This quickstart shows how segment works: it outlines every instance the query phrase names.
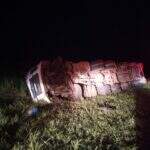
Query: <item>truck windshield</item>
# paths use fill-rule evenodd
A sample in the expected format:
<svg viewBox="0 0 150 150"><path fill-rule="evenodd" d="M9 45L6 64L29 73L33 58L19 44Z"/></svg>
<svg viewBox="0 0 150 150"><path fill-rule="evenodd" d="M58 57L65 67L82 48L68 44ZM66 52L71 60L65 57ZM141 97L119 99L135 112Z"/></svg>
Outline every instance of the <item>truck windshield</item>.
<svg viewBox="0 0 150 150"><path fill-rule="evenodd" d="M41 88L38 74L34 74L36 75L33 75L31 79L28 81L30 81L31 89L32 93L34 98L42 93L42 92Z"/></svg>

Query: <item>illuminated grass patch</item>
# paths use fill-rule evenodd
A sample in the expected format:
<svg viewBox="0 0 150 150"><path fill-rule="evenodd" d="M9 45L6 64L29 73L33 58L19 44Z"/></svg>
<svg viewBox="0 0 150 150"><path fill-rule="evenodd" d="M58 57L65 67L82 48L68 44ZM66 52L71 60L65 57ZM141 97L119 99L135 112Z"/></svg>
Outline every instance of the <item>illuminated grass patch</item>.
<svg viewBox="0 0 150 150"><path fill-rule="evenodd" d="M82 149L136 149L136 124L135 120L136 112L135 97L132 91L122 93L118 94L114 94L106 96L99 96L93 99L88 99L81 101L73 102L65 101L55 104L51 104L43 106L37 104L33 104L28 97L17 97L19 93L15 95L13 94L8 96L7 93L2 93L0 96L0 130L1 134L0 141L0 149L37 149L75 149L73 150ZM38 108L37 116L32 117L26 116L27 110L33 106Z"/></svg>

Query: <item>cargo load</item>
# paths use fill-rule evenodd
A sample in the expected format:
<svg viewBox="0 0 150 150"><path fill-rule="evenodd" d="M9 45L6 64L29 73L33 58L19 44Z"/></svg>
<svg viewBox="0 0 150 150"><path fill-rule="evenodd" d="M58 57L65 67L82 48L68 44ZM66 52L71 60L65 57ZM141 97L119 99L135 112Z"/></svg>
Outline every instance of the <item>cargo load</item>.
<svg viewBox="0 0 150 150"><path fill-rule="evenodd" d="M49 61L42 61L36 66L29 71L26 77L26 81L33 101L38 102L44 102L51 103L53 97L57 97L66 98L72 100L80 100L86 98L94 97L98 95L106 95L111 93L120 92L126 90L131 87L141 86L146 83L146 79L144 75L143 67L143 63L129 62L123 62L117 63L111 60L105 61L100 59L92 62L86 61L75 62L64 60L60 57L56 59Z"/></svg>

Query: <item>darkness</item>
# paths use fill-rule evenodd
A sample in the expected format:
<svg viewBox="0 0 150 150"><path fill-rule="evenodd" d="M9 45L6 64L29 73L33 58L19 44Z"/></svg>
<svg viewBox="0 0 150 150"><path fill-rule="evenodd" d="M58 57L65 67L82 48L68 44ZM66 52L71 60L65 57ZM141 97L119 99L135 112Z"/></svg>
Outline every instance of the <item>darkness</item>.
<svg viewBox="0 0 150 150"><path fill-rule="evenodd" d="M150 27L149 10L148 5L142 1L98 1L94 2L87 0L81 1L52 1L47 2L41 1L5 1L1 2L0 7L1 20L0 21L0 51L1 49L0 58L1 68L14 68L20 71L24 71L41 60L54 58L57 56L62 56L67 59L78 60L82 59L93 60L98 58L105 59L130 60L135 61L141 61L145 63L146 73L150 74L149 70L150 44Z"/></svg>

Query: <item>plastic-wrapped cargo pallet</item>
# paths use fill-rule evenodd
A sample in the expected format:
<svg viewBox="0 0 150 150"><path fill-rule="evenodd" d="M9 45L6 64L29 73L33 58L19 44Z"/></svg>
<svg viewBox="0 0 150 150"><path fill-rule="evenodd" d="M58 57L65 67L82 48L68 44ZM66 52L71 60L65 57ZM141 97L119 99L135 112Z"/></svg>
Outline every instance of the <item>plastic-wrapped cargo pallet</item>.
<svg viewBox="0 0 150 150"><path fill-rule="evenodd" d="M26 79L27 83L29 89L33 100L37 102L37 101L50 102L51 97L59 97L77 100L84 98L97 96L98 95L104 95L128 89L129 87L133 87L142 85L146 83L146 79L144 76L143 67L143 63L134 63L136 62L130 63L125 62L123 63L116 63L113 61L108 61L98 60L93 62L83 61L75 63L73 62L63 60L59 58L52 61L41 61L35 68L30 70L28 74Z"/></svg>

